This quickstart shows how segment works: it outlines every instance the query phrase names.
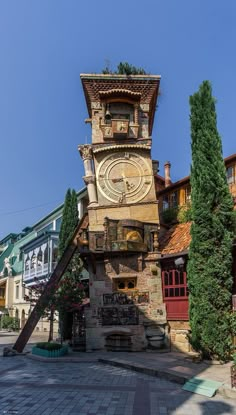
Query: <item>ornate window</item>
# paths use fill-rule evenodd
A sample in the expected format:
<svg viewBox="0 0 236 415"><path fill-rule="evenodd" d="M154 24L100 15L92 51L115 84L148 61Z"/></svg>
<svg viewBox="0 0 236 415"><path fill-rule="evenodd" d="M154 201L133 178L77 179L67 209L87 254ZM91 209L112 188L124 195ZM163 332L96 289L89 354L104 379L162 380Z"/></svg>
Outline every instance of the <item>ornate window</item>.
<svg viewBox="0 0 236 415"><path fill-rule="evenodd" d="M117 291L134 290L136 287L136 278L121 278L123 279L119 279L115 280L115 288Z"/></svg>
<svg viewBox="0 0 236 415"><path fill-rule="evenodd" d="M110 124L112 119L121 120L129 120L130 122L134 122L134 109L133 105L127 103L119 102L112 102L107 105L106 114L110 114L110 117L105 118L106 124Z"/></svg>

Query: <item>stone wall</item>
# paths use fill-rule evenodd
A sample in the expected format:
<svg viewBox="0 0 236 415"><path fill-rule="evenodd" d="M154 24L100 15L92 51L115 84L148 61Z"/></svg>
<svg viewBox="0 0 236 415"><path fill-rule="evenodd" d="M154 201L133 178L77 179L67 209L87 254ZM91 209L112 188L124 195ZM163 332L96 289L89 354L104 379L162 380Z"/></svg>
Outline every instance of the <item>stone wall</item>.
<svg viewBox="0 0 236 415"><path fill-rule="evenodd" d="M184 352L188 353L192 351L192 349L188 339L188 334L190 329L189 322L187 321L168 321L170 331L171 349L173 351L177 351Z"/></svg>
<svg viewBox="0 0 236 415"><path fill-rule="evenodd" d="M130 335L132 343L131 351L145 350L147 347L154 348L160 348L168 346L168 329L166 319L166 309L163 303L160 268L157 264L157 254L153 253L145 254L126 254L119 253L119 256L104 256L96 261L96 271L90 267L90 309L86 310L86 344L87 350L106 350L106 338L110 335ZM135 287L131 289L119 290L116 284L124 281L135 281Z"/></svg>

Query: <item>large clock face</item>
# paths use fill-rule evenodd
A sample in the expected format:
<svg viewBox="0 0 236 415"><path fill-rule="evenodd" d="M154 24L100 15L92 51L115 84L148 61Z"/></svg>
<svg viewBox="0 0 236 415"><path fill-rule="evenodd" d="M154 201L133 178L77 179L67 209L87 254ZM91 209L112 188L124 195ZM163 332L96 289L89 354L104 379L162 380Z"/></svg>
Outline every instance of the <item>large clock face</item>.
<svg viewBox="0 0 236 415"><path fill-rule="evenodd" d="M137 154L132 152L118 152L109 155L100 163L97 172L97 186L102 195L111 202L120 203L134 203L140 201L147 195L151 188L153 179L148 162L144 158Z"/></svg>

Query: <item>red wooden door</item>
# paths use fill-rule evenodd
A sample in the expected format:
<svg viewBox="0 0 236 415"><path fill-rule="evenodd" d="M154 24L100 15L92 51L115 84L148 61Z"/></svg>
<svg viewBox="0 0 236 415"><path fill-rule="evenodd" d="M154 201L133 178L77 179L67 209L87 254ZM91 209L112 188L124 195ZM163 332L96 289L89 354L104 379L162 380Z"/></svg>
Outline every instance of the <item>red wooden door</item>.
<svg viewBox="0 0 236 415"><path fill-rule="evenodd" d="M182 270L174 269L166 269L162 271L162 278L163 298L167 311L167 320L188 320L188 299L187 276L186 271Z"/></svg>

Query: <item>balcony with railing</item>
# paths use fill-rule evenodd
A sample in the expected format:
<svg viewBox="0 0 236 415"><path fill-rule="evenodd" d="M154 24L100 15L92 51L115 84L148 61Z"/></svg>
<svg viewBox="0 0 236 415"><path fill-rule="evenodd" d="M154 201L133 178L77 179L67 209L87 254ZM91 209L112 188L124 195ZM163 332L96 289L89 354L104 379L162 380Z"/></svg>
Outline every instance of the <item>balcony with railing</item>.
<svg viewBox="0 0 236 415"><path fill-rule="evenodd" d="M51 274L54 270L56 266L57 262L57 247L58 235L53 234L49 233L49 234L40 236L23 247L23 283L27 286L31 286L35 284L39 280L48 279Z"/></svg>

